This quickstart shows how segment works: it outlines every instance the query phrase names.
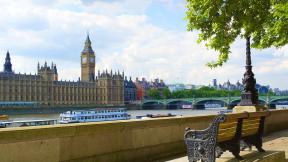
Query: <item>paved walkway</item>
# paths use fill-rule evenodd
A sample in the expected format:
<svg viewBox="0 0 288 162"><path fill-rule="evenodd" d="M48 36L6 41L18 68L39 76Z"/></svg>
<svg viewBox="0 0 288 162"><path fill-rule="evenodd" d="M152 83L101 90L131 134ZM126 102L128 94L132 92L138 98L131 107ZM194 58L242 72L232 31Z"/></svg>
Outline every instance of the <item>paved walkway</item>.
<svg viewBox="0 0 288 162"><path fill-rule="evenodd" d="M288 129L285 130L273 133L265 137L264 140L263 147L266 151L267 152L263 155L265 156L268 154L274 154L278 152L276 151L285 151L286 161L288 162ZM229 161L229 162L238 161L232 158L233 156L230 152L226 151L221 157L220 159L216 159L216 162L220 162ZM255 157L259 155L260 154L255 151L255 147L254 149L253 147L252 152L248 151L243 151L241 152L241 156L242 156L246 159L249 157ZM187 156L182 157L171 160L168 160L168 162L188 162L188 160ZM256 160L247 160L250 161L258 161Z"/></svg>

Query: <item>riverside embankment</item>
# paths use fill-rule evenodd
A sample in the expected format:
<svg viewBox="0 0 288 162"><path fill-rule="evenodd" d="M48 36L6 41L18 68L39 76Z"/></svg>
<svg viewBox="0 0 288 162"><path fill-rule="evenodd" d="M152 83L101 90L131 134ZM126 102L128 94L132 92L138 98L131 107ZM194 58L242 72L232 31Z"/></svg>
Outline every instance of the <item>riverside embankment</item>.
<svg viewBox="0 0 288 162"><path fill-rule="evenodd" d="M75 162L104 161L114 162L119 161L151 161L161 158L183 154L186 152L183 140L184 128L189 127L196 129L202 129L208 126L215 115L205 115L203 116L184 116L159 119L141 120L118 121L95 123L88 123L61 125L29 127L23 128L6 128L0 130L0 153L1 161L5 162L8 161L34 162L42 161L42 162L75 161ZM288 128L288 110L276 110L271 112L271 116L267 118L265 129L266 134L279 131Z"/></svg>

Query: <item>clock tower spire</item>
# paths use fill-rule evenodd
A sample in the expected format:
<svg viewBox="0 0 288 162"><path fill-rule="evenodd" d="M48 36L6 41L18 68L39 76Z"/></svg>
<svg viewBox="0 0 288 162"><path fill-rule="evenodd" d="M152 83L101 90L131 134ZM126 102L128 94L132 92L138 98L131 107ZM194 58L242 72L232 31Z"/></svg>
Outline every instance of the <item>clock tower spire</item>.
<svg viewBox="0 0 288 162"><path fill-rule="evenodd" d="M95 81L95 54L93 50L91 45L91 41L88 33L87 35L83 51L81 53L81 80L83 81L87 81L91 82Z"/></svg>

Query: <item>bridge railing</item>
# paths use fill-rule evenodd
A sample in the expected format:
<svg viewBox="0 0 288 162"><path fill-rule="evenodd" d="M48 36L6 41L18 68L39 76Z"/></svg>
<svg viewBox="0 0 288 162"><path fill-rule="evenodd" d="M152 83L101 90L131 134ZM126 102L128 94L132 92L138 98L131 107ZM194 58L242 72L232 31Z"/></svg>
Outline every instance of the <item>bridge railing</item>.
<svg viewBox="0 0 288 162"><path fill-rule="evenodd" d="M211 101L209 100L217 101L221 101L225 103L226 104L230 104L236 101L240 100L240 96L238 97L216 97L198 98L182 98L164 99L157 100L151 99L143 100L141 101L141 105L145 104L146 103L160 103L164 105L166 105L172 102L179 101L187 102L191 102L192 104L196 104L203 101ZM266 104L271 104L276 101L278 100L285 99L288 101L288 96L259 96L259 101L260 101Z"/></svg>

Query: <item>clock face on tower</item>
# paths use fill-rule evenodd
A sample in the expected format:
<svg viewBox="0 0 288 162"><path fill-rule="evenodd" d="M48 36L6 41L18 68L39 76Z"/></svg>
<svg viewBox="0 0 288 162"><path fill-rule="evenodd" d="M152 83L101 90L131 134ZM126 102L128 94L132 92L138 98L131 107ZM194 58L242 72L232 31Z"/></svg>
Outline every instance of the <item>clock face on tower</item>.
<svg viewBox="0 0 288 162"><path fill-rule="evenodd" d="M90 63L94 63L94 58L92 56L90 59Z"/></svg>
<svg viewBox="0 0 288 162"><path fill-rule="evenodd" d="M87 62L87 58L85 57L82 58L82 63L86 63Z"/></svg>

